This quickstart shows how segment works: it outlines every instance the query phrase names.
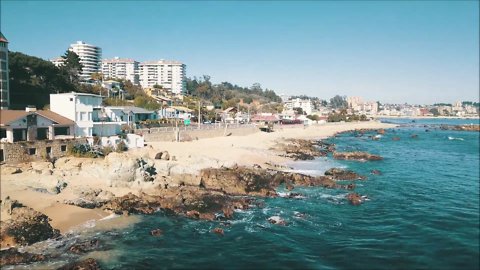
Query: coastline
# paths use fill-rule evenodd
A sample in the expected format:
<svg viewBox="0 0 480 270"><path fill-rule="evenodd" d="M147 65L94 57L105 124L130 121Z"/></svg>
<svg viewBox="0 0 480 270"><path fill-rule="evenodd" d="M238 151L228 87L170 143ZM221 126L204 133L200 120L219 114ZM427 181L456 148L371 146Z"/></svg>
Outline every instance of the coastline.
<svg viewBox="0 0 480 270"><path fill-rule="evenodd" d="M456 116L376 116L373 118L377 120L380 119L427 119L443 119L441 120L448 119L453 119L476 120L480 120L480 115L478 116L462 116L464 117Z"/></svg>
<svg viewBox="0 0 480 270"><path fill-rule="evenodd" d="M132 193L148 192L154 189L152 185L146 184L135 187L111 187L106 179L108 175L104 169L117 164L120 168L125 159L148 158L153 159L159 151L167 151L176 160L169 162L155 162L157 170L157 178L162 177L169 180L169 184L174 185L176 175L197 174L201 169L210 168L231 167L235 165L246 166L273 164L284 165L292 160L278 155L273 148L277 142L287 139L324 139L340 132L357 129L368 129L393 128L395 125L371 121L369 122L333 123L297 128L286 127L278 129L272 133L259 132L249 135L210 138L187 142L148 142L147 147L140 149L133 149L121 155L121 159L108 158L104 159L72 158L63 158L57 161L55 168L50 168L47 162L34 162L17 165L23 172L16 174L6 174L5 165L2 165L1 190L1 198L3 202L7 196L48 216L52 227L59 230L63 234L88 222L102 220L111 214L97 208L88 209L62 203L66 200L72 200L78 197L78 192L88 189L99 189L113 193L117 197ZM48 191L57 184L59 180L68 181L68 186L62 192L55 194L37 191L40 187ZM2 222L10 217L2 203ZM105 219L106 224L115 223Z"/></svg>

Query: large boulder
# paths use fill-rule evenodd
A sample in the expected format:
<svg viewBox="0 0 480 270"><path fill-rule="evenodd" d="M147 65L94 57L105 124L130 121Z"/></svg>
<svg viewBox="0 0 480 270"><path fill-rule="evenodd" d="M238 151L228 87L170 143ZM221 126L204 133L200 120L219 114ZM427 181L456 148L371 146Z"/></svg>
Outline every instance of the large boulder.
<svg viewBox="0 0 480 270"><path fill-rule="evenodd" d="M80 254L92 251L99 248L100 243L98 239L91 239L93 240L89 240L82 242L74 244L68 248L69 252L77 254Z"/></svg>
<svg viewBox="0 0 480 270"><path fill-rule="evenodd" d="M364 199L360 194L356 193L350 193L348 194L347 194L346 198L350 203L351 204L357 206L361 204L364 200Z"/></svg>
<svg viewBox="0 0 480 270"><path fill-rule="evenodd" d="M272 175L265 170L259 169L253 169L245 167L232 167L234 168L205 169L200 172L200 186L207 189L216 190L234 195L247 195L274 196L276 195L274 183L272 180Z"/></svg>
<svg viewBox="0 0 480 270"><path fill-rule="evenodd" d="M299 139L289 139L282 143L278 143L275 148L281 151L286 153L281 155L296 160L313 160L315 157L326 156L328 152L333 151L335 146L331 144L322 141L318 141Z"/></svg>
<svg viewBox="0 0 480 270"><path fill-rule="evenodd" d="M107 184L112 187L128 187L129 183L135 181L136 175L136 169L138 168L138 164L136 160L131 158L124 154L120 153L110 153L105 159L105 164L107 167Z"/></svg>
<svg viewBox="0 0 480 270"><path fill-rule="evenodd" d="M364 180L367 178L364 176L362 176L358 174L353 171L345 169L339 168L332 168L324 172L326 176L330 176L333 178L337 180Z"/></svg>
<svg viewBox="0 0 480 270"><path fill-rule="evenodd" d="M55 229L50 225L48 216L27 207L20 207L12 209L11 219L5 221L0 223L1 224L0 229L2 246L23 245L30 245L34 243L59 236L59 231Z"/></svg>
<svg viewBox="0 0 480 270"><path fill-rule="evenodd" d="M100 189L85 189L75 192L79 196L74 199L64 201L65 204L73 205L85 208L91 209L100 207L114 198L114 194L112 192Z"/></svg>

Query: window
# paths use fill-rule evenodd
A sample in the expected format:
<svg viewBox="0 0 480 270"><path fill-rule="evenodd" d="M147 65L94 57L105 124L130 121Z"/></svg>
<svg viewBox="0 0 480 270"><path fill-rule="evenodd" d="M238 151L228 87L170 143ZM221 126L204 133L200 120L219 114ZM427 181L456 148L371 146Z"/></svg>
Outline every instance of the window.
<svg viewBox="0 0 480 270"><path fill-rule="evenodd" d="M35 155L36 153L36 148L28 148L28 154L31 155Z"/></svg>
<svg viewBox="0 0 480 270"><path fill-rule="evenodd" d="M61 145L60 147L62 152L65 152L67 150L67 146L65 145Z"/></svg>
<svg viewBox="0 0 480 270"><path fill-rule="evenodd" d="M69 101L73 101L73 98L69 98Z"/></svg>
<svg viewBox="0 0 480 270"><path fill-rule="evenodd" d="M51 154L52 150L52 147L46 147L46 151L47 155Z"/></svg>

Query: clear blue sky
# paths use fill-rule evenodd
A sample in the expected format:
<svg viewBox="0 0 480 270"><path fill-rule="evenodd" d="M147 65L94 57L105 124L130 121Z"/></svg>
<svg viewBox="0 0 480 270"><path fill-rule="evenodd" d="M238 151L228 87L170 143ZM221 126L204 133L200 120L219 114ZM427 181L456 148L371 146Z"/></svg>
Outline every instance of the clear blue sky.
<svg viewBox="0 0 480 270"><path fill-rule="evenodd" d="M326 98L339 94L386 102L432 103L479 99L479 1L372 1L338 2L328 1L282 2L266 1L233 2L227 1L212 2L200 1L170 2L90 1L38 1L30 2L1 0L1 30L10 42L10 49L47 59L63 54L71 43L80 40L102 47L104 59L116 56L132 58L139 60L172 59L187 63L187 76L211 75L213 82L227 81L246 86L258 82L280 94L304 94Z"/></svg>

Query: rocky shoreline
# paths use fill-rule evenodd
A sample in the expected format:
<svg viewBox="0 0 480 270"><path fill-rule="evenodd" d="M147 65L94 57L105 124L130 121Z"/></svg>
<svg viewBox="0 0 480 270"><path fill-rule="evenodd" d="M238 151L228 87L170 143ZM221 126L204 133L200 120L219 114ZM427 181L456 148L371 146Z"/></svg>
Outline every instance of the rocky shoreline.
<svg viewBox="0 0 480 270"><path fill-rule="evenodd" d="M115 166L114 173L107 181L110 187L137 187L138 192L117 196L109 190L87 188L76 192L76 198L62 201L64 204L76 206L87 209L98 209L119 215L143 214L148 215L160 212L182 216L188 218L215 221L226 221L234 218L235 210L262 206L256 198L269 197L278 197L277 189L282 186L291 191L297 187L320 187L334 189L343 189L351 191L344 198L352 205L360 205L367 197L353 192L357 180L363 181L368 178L352 171L338 168L332 168L326 171L323 176L313 176L286 171L284 167L269 163L264 165L242 166L222 166L214 168L205 168L193 173L184 170L179 173L171 173L171 169L164 163L169 152L157 152L154 159L141 158L124 160L114 153L106 157L106 162ZM47 216L28 207L13 199L2 200L2 207L10 211L11 219L1 222L1 244L10 248L0 251L0 265L25 264L53 259L50 255L21 252L16 248L37 242L58 237L60 233L52 227ZM334 158L366 161L383 159L379 156L361 152L337 152L334 144L321 140L287 139L277 143L272 149L280 156L295 160L309 160L319 157L330 155ZM98 241L90 240L83 243L78 243L67 248L68 252L75 254L83 254L99 248ZM93 259L90 258L66 265L59 269L100 269L99 264ZM48 174L54 174L56 170L66 164L79 170L86 164L69 160L59 160L46 170ZM59 181L54 187L46 192L60 193L68 187L68 183ZM286 225L283 221L271 216L269 223L280 225ZM297 198L301 193L291 192L285 198ZM212 233L223 235L223 229L215 228ZM15 168L8 173L22 173L22 169ZM161 235L161 230L151 232L152 236ZM167 174L158 173L165 170L167 166Z"/></svg>

